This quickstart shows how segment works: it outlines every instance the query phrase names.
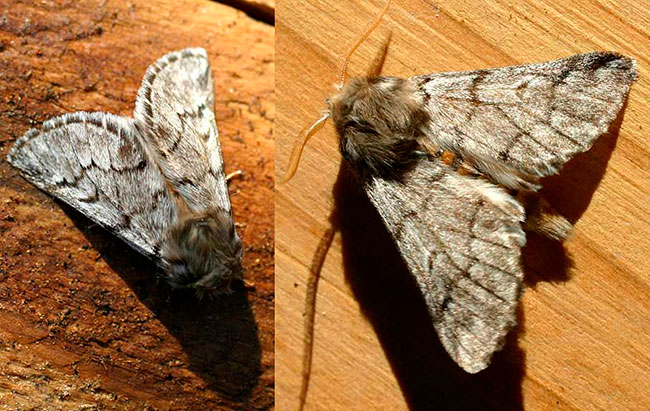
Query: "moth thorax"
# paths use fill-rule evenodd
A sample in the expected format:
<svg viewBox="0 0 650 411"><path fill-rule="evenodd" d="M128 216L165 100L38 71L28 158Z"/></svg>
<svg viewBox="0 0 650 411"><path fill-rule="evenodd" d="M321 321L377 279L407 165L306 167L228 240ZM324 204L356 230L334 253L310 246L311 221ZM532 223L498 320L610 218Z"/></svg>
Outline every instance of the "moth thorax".
<svg viewBox="0 0 650 411"><path fill-rule="evenodd" d="M170 230L162 251L162 257L167 263L167 280L173 287L182 288L186 287L194 288L198 291L215 292L228 291L231 280L236 277L241 278L242 274L241 261L243 253L241 242L236 232L231 214L221 210L211 210L200 213L186 212Z"/></svg>
<svg viewBox="0 0 650 411"><path fill-rule="evenodd" d="M414 151L418 145L417 140L431 118L418 100L413 83L409 80L392 77L353 78L341 92L329 101L331 115L339 135L339 143L342 154L352 165L359 172L382 176L398 175L412 162Z"/></svg>

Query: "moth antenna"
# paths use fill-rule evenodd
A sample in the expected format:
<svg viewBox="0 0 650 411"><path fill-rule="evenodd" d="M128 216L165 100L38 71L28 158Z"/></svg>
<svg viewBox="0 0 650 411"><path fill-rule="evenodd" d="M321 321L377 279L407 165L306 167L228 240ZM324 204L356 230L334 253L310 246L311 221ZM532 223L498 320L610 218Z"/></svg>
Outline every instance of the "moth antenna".
<svg viewBox="0 0 650 411"><path fill-rule="evenodd" d="M336 229L333 223L323 235L319 243L311 263L306 293L304 319L303 361L302 380L301 389L299 399L299 410L303 410L305 405L311 373L313 349L314 326L316 309L316 298L321 271L328 251L333 241Z"/></svg>
<svg viewBox="0 0 650 411"><path fill-rule="evenodd" d="M388 35L379 53L375 57L375 58L369 67L367 74L368 77L375 77L380 76L386 59L388 49L392 36L392 29Z"/></svg>
<svg viewBox="0 0 650 411"><path fill-rule="evenodd" d="M349 60L352 55L360 45L371 33L379 24L382 18L385 14L390 6L391 0L387 0L383 8L370 24L353 46L351 47L346 56L341 70L339 87L341 88L345 83L346 78L347 74L347 69Z"/></svg>
<svg viewBox="0 0 650 411"><path fill-rule="evenodd" d="M295 175L304 147L309 140L324 124L331 113L327 113L308 128L304 127L300 132L292 149L287 171L278 183L283 184L289 181ZM351 56L361 44L371 33L378 25L390 6L391 0L387 0L383 8L348 52L345 58L340 77L340 83L335 86L341 90L346 80L348 62ZM393 32L391 32L382 50L382 54L374 61L370 72L380 72L385 60L386 52Z"/></svg>
<svg viewBox="0 0 650 411"><path fill-rule="evenodd" d="M283 184L287 182L295 175L304 147L309 140L324 124L331 114L328 112L310 126L305 126L300 132L293 146L289 161L287 172L285 174L279 182L279 184Z"/></svg>

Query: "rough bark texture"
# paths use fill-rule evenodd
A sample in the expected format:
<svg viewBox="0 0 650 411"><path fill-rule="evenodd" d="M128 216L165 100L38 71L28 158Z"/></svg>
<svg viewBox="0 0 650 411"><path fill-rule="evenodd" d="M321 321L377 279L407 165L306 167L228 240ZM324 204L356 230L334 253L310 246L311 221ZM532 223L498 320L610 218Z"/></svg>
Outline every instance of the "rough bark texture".
<svg viewBox="0 0 650 411"><path fill-rule="evenodd" d="M265 409L273 406L274 376L273 200L274 36L273 27L219 3L199 0L146 2L142 1L1 1L0 10L0 408L21 409ZM191 46L207 48L215 77L217 121L228 173L241 168L244 174L229 183L233 208L245 248L245 286L241 285L230 297L199 301L191 295L173 292L155 279L155 267L117 239L75 211L29 185L6 161L6 154L17 137L51 117L78 110L106 111L130 117L139 85L147 66L167 52Z"/></svg>

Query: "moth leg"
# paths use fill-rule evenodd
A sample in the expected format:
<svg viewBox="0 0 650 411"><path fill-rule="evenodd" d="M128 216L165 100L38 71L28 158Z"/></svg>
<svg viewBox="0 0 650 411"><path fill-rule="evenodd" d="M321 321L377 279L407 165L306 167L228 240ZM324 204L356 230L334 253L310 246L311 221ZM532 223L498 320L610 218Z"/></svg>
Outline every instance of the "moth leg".
<svg viewBox="0 0 650 411"><path fill-rule="evenodd" d="M233 177L242 175L243 174L242 170L238 170L234 171L225 176L226 182L229 182Z"/></svg>
<svg viewBox="0 0 650 411"><path fill-rule="evenodd" d="M520 193L517 197L520 202L525 206L527 218L524 224L524 229L535 232L557 241L564 241L569 235L573 225L564 217L557 212L541 195L534 193Z"/></svg>

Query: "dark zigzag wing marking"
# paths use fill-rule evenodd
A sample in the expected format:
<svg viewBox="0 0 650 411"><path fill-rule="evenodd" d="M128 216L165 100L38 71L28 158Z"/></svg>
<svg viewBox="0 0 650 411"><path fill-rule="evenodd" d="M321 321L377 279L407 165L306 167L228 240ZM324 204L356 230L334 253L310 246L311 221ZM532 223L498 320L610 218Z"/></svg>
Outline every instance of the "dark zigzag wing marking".
<svg viewBox="0 0 650 411"><path fill-rule="evenodd" d="M531 176L544 176L556 173L566 161L576 154L589 149L597 137L605 132L620 111L631 84L637 77L635 60L612 53L604 52L583 54L552 62L457 73L442 73L412 78L432 117L428 133L434 142L461 155L468 160L474 157L502 163L513 169ZM483 166L482 172L492 173Z"/></svg>
<svg viewBox="0 0 650 411"><path fill-rule="evenodd" d="M205 50L196 48L183 50L167 54L150 66L145 74L136 101L136 108L134 112L136 123L149 144L149 148L158 159L163 173L190 208L196 212L210 208L231 212L231 206L225 178L223 161L214 113L214 85L209 62Z"/></svg>
<svg viewBox="0 0 650 411"><path fill-rule="evenodd" d="M488 365L493 352L501 348L506 334L515 325L517 304L523 275L520 264L520 249L525 239L520 224L524 217L522 209L508 194L483 180L460 175L440 161L428 159L419 162L398 181L370 177L364 183L364 188L393 236L402 255L422 292L443 345L455 361L468 372L477 372Z"/></svg>
<svg viewBox="0 0 650 411"><path fill-rule="evenodd" d="M26 179L44 191L64 201L121 238L138 251L153 259L158 258L158 251L169 227L176 220L176 209L165 186L164 178L142 148L140 138L132 120L104 113L92 113L78 112L47 120L40 130L30 130L14 144L8 156L9 162L21 171Z"/></svg>

